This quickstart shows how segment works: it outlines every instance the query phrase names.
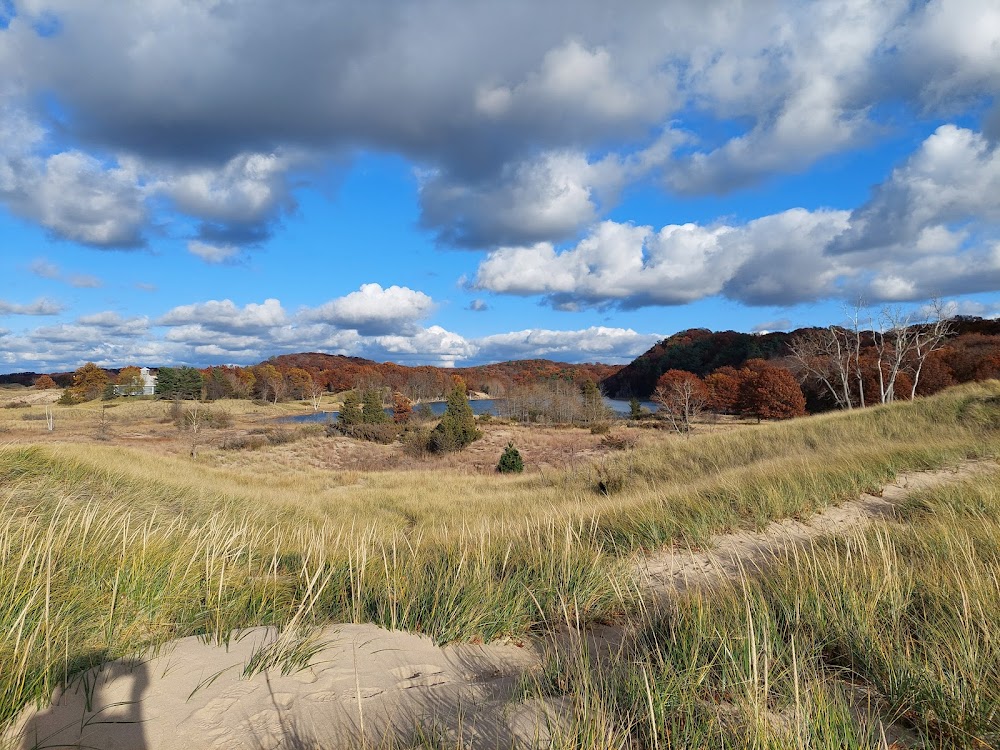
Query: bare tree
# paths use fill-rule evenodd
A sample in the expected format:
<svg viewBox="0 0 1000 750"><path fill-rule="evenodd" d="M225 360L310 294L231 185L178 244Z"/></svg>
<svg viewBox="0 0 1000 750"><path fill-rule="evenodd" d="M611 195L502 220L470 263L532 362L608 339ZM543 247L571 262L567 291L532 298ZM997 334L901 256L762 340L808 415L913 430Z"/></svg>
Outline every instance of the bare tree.
<svg viewBox="0 0 1000 750"><path fill-rule="evenodd" d="M911 327L912 340L910 347L912 357L911 372L912 376L911 401L916 395L918 385L923 367L929 355L943 346L948 337L954 333L954 321L946 316L946 306L940 299L934 298L929 308L929 314L921 321Z"/></svg>
<svg viewBox="0 0 1000 750"><path fill-rule="evenodd" d="M854 405L851 384L853 379L857 379L861 395L860 402L864 406L863 387L861 382L858 352L860 345L860 333L856 324L853 330L838 326L830 326L825 329L817 329L795 336L790 343L790 355L802 381L813 380L820 383L830 395L837 407L843 409L852 409Z"/></svg>
<svg viewBox="0 0 1000 750"><path fill-rule="evenodd" d="M321 382L314 378L308 384L307 394L315 413L319 411L321 399L324 392L325 388Z"/></svg>
<svg viewBox="0 0 1000 750"><path fill-rule="evenodd" d="M791 357L802 380L812 380L822 384L840 409L851 409L856 404L863 408L867 403L862 358L863 341L870 336L875 380L877 385L879 403L889 403L894 400L896 384L901 372L912 376L911 399L915 396L921 372L928 356L941 347L952 331L952 322L944 317L944 305L936 299L930 307L930 313L920 320L896 307L882 307L875 322L870 316L867 322L870 332L865 331L862 322L862 302L858 303L849 317L850 327L835 326L811 331L794 337L790 344Z"/></svg>
<svg viewBox="0 0 1000 750"><path fill-rule="evenodd" d="M660 407L657 413L667 420L676 433L689 434L692 422L706 406L709 394L706 385L695 375L686 371L668 370L658 381L652 399Z"/></svg>

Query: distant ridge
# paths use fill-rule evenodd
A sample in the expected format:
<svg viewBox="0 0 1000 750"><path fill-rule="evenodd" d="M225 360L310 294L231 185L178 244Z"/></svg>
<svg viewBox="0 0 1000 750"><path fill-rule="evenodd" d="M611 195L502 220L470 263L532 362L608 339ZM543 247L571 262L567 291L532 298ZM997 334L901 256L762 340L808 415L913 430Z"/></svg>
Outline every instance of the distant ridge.
<svg viewBox="0 0 1000 750"><path fill-rule="evenodd" d="M695 328L676 333L658 343L617 372L604 379L602 385L606 395L616 398L647 398L652 394L658 378L669 369L685 370L702 377L723 366L740 367L749 359L781 359L789 354L788 344L794 336L817 328L803 328L788 332L757 334L729 331L714 332L705 328ZM949 345L955 355L950 366L959 382L976 378L965 372L970 363L986 361L1000 350L1000 320L979 318L974 316L957 316L952 319L954 332Z"/></svg>

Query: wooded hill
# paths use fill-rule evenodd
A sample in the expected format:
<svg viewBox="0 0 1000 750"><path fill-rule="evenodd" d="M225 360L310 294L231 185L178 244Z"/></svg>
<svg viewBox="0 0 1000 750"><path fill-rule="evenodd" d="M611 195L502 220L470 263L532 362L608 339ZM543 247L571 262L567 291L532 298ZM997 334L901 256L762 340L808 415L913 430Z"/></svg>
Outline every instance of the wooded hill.
<svg viewBox="0 0 1000 750"><path fill-rule="evenodd" d="M788 332L754 334L731 331L714 332L708 329L690 329L675 334L658 343L621 370L601 382L606 395L617 398L648 398L653 393L658 379L668 370L684 370L703 377L723 367L739 368L750 359L764 359L794 369L789 359L791 342L797 337L825 329L807 328ZM958 316L951 319L951 333L943 348L933 353L927 379L920 392L932 392L956 383L1000 377L1000 320L990 320L969 316ZM823 408L819 394L812 394L804 387L811 411ZM862 349L871 348L874 338L870 331L862 331Z"/></svg>
<svg viewBox="0 0 1000 750"><path fill-rule="evenodd" d="M571 364L542 359L518 360L471 367L447 368L428 366L406 366L389 362L381 363L365 358L311 352L276 356L249 368L211 367L199 370L207 377L216 369L232 373L270 364L283 374L293 370L304 370L325 390L337 392L357 387L383 386L416 399L443 397L452 389L454 375L462 377L469 390L495 394L505 393L507 388L558 379L580 385L587 381L598 383L618 371L623 366L594 363ZM42 374L33 372L0 375L0 384L16 384L31 387ZM73 373L48 373L61 388L72 385ZM113 368L104 371L115 377L120 370Z"/></svg>
<svg viewBox="0 0 1000 750"><path fill-rule="evenodd" d="M462 377L469 390L496 394L513 385L521 385L548 380L559 379L581 384L588 380L598 383L620 370L622 366L596 363L571 364L542 359L517 360L471 367L445 368L430 366L405 366L390 362L382 363L362 358L312 352L275 356L266 361L280 370L299 368L307 371L317 380L333 391L346 390L365 383L387 386L394 391L411 392L418 398L426 398L447 393L451 387L453 375Z"/></svg>

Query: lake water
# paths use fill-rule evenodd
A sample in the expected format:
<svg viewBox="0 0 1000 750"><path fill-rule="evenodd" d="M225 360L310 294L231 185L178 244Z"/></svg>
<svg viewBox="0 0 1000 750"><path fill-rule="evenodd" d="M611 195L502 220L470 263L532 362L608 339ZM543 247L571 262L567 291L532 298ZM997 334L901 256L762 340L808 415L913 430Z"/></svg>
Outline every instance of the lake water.
<svg viewBox="0 0 1000 750"><path fill-rule="evenodd" d="M300 423L325 422L329 420L335 420L340 412L334 411L329 411L284 417L279 420L283 422ZM488 413L497 416L497 401L490 399L477 399L469 402L474 414L479 415ZM604 403L618 415L627 415L630 411L629 401L625 400L604 398ZM436 416L442 415L446 408L446 402L433 402L429 404L432 413ZM657 408L656 404L650 401L642 401L641 405L648 411L655 412ZM391 414L391 409L386 409L386 413Z"/></svg>

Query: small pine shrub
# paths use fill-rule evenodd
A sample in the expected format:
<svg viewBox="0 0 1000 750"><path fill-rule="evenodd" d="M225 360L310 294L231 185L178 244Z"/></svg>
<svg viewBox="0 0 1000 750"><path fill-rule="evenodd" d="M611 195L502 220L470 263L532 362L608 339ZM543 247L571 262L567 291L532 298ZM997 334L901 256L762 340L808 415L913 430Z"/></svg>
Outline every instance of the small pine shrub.
<svg viewBox="0 0 1000 750"><path fill-rule="evenodd" d="M514 445L512 441L509 441L496 467L496 471L500 473L521 473L524 469L524 465L522 457L518 450Z"/></svg>

